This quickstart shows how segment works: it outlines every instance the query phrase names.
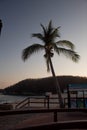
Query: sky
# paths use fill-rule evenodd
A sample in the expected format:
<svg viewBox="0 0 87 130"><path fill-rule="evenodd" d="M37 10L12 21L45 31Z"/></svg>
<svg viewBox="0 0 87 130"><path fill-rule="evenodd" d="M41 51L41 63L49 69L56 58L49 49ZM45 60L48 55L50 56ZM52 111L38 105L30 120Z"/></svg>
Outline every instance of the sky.
<svg viewBox="0 0 87 130"><path fill-rule="evenodd" d="M0 88L4 88L14 84L20 81L25 79L36 78L40 78L52 76L51 73L47 73L47 70L45 61L43 56L45 52L38 52L37 54L33 55L25 62L21 59L23 49L35 43L43 43L39 40L31 37L32 32L33 33L37 33L42 32L40 24L42 23L46 27L51 19L53 23L54 28L55 27L61 26L60 30L60 35L61 37L56 41L61 40L68 40L72 42L75 46L75 51L80 55L80 59L78 63L75 63L71 60L62 55L59 56L55 54L53 58L52 59L54 67L55 72L57 76L64 75L69 75L87 77L87 0L0 0L0 18L3 22L3 26L2 31L0 38Z"/></svg>

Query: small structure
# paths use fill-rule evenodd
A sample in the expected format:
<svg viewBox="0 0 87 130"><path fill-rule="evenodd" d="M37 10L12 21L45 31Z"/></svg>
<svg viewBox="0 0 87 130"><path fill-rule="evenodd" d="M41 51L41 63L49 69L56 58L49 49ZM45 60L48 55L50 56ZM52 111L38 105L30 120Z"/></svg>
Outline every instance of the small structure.
<svg viewBox="0 0 87 130"><path fill-rule="evenodd" d="M69 84L67 88L68 100L68 108L87 108L87 84Z"/></svg>

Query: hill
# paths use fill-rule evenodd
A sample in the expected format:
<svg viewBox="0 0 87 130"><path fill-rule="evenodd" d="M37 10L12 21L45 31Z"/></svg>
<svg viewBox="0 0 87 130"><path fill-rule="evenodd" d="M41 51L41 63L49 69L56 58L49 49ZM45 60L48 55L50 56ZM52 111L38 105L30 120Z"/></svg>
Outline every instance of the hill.
<svg viewBox="0 0 87 130"><path fill-rule="evenodd" d="M41 95L46 93L44 92L49 92L56 93L55 84L53 78L54 77L45 77L47 78L35 79L26 79L19 82L13 85L8 87L3 90L4 94L9 94L24 95ZM87 77L71 76L57 76L62 92L65 90L63 89L66 89L68 84L75 83L87 83Z"/></svg>

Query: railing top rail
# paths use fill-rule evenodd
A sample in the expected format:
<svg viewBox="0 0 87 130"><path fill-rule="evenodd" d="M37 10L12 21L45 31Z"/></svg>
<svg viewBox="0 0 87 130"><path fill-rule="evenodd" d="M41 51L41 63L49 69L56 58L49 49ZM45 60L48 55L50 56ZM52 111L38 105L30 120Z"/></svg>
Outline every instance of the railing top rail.
<svg viewBox="0 0 87 130"><path fill-rule="evenodd" d="M87 109L85 108L65 108L51 109L45 109L41 108L43 109L38 109L24 110L10 110L4 111L0 111L0 116L6 115L10 115L21 114L36 113L45 113L58 112L87 112Z"/></svg>

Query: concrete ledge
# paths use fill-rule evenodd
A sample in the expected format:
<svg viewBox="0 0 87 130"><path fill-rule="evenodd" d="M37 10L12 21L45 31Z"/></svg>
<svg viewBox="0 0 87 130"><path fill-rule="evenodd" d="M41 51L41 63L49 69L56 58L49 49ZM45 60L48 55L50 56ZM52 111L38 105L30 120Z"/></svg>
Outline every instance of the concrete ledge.
<svg viewBox="0 0 87 130"><path fill-rule="evenodd" d="M6 103L4 104L0 104L0 110L12 110L13 109L13 105L11 104Z"/></svg>

